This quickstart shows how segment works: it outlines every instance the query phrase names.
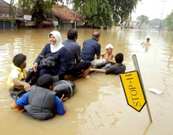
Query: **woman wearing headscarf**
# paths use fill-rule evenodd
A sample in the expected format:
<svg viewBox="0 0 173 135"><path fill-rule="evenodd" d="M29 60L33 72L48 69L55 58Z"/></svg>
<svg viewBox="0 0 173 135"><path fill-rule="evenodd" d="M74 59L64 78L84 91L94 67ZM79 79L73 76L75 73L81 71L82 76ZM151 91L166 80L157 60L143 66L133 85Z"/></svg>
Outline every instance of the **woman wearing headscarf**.
<svg viewBox="0 0 173 135"><path fill-rule="evenodd" d="M63 46L62 42L62 38L60 32L56 31L53 31L49 33L49 43L45 45L41 52L36 59L33 65L33 71L39 73L36 75L40 76L44 74L49 74L55 76L55 75L59 75L59 77L63 79L63 77L65 73L66 72L68 67L68 62L66 61L70 58L65 58L69 55L65 55L68 53L66 49Z"/></svg>

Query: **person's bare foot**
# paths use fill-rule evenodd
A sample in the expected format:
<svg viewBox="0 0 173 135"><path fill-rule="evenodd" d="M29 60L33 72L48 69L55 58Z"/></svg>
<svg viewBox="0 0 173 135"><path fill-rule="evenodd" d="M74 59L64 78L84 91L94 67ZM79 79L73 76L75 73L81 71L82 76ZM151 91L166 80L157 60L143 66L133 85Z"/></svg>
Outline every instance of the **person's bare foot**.
<svg viewBox="0 0 173 135"><path fill-rule="evenodd" d="M89 79L90 77L90 75L86 75L85 78L85 79Z"/></svg>
<svg viewBox="0 0 173 135"><path fill-rule="evenodd" d="M11 109L15 110L16 111L23 112L24 111L23 107L17 106L14 100L11 105Z"/></svg>

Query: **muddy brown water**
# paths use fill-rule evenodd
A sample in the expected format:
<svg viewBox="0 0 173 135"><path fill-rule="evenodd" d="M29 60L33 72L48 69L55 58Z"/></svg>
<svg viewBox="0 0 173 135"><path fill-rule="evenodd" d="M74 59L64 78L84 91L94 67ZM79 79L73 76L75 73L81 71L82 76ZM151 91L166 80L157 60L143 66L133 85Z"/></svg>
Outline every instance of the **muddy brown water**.
<svg viewBox="0 0 173 135"><path fill-rule="evenodd" d="M95 73L91 74L90 78L77 80L76 83L77 94L65 103L66 113L64 116L59 116L47 121L38 121L26 116L22 113L16 112L10 109L11 99L8 93L8 87L6 83L11 67L12 57L17 53L21 52L27 55L27 59L28 67L30 67L34 59L48 40L48 33L53 29L39 29L35 30L31 29L21 30L6 30L0 32L0 135L29 135L33 134L38 135L53 135L57 134L66 135L97 135L95 134L104 135L173 135L173 130L172 126L173 120L173 108L172 106L173 100L173 42L172 37L173 33L169 32L160 32L152 30L145 31L137 30L121 30L118 28L114 28L110 30L101 30L101 37L100 42L102 46L102 53L106 44L112 43L114 47L114 53L123 52L125 56L125 63L129 71L134 69L133 63L131 58L132 54L136 54L138 58L145 87L145 88L153 119L153 122L148 129L149 120L145 106L140 113L138 113L127 105L119 77L112 75L106 75L99 73ZM89 29L79 29L79 35L78 42L82 45L83 40L89 38L93 30ZM146 36L150 36L151 40L151 46L147 48L143 47L140 43L144 41ZM147 91L152 88L159 90L163 92L160 96ZM66 30L61 30L64 39L66 36Z"/></svg>

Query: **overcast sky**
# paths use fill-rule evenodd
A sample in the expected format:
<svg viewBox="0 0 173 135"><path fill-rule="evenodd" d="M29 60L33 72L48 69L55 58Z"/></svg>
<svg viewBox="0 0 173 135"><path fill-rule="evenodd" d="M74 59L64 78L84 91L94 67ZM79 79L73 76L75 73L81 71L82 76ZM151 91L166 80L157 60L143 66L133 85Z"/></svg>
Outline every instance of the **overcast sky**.
<svg viewBox="0 0 173 135"><path fill-rule="evenodd" d="M143 1L139 2L137 6L132 15L133 21L137 16L141 15L145 15L149 17L149 19L158 18L162 18L162 19L166 17L169 13L170 14L173 9L173 0L141 0ZM11 0L4 0L9 2Z"/></svg>
<svg viewBox="0 0 173 135"><path fill-rule="evenodd" d="M135 10L132 15L133 20L134 19L138 16L141 15L145 15L149 17L149 19L159 18L163 18L162 19L166 17L169 13L170 14L173 9L173 0L141 0L143 1L139 2Z"/></svg>

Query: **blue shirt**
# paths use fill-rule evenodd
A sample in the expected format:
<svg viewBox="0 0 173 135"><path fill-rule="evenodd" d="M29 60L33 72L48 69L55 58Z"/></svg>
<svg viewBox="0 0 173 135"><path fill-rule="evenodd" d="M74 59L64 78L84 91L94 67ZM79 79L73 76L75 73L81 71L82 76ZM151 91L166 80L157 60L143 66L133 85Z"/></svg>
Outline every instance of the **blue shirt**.
<svg viewBox="0 0 173 135"><path fill-rule="evenodd" d="M56 113L60 115L64 115L65 113L65 111L63 103L56 95L54 101L55 103ZM28 98L29 99L30 92L28 92L23 95L23 96L16 100L16 104L19 106L25 107L24 106L29 104Z"/></svg>
<svg viewBox="0 0 173 135"><path fill-rule="evenodd" d="M69 52L69 54L68 54L71 58L71 64L76 64L80 62L80 54L81 50L80 47L75 41L67 39L68 40L66 40L63 42L64 46Z"/></svg>
<svg viewBox="0 0 173 135"><path fill-rule="evenodd" d="M100 56L101 48L100 44L98 43L96 39L92 38L93 39L90 39L86 41L84 41L82 50L81 55L82 60L92 62L90 61L94 60L95 55Z"/></svg>

